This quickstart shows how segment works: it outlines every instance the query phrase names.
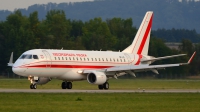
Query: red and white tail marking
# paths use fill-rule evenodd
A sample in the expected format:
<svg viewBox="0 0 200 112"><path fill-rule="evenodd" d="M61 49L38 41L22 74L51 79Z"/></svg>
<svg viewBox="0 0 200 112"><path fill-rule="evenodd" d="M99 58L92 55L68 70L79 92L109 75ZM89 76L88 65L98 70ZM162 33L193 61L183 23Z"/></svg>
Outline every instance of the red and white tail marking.
<svg viewBox="0 0 200 112"><path fill-rule="evenodd" d="M135 37L131 45L121 52L130 53L137 54L148 55L149 43L150 38L150 34L151 30L153 17L153 13L152 11L148 11L145 16L143 20Z"/></svg>

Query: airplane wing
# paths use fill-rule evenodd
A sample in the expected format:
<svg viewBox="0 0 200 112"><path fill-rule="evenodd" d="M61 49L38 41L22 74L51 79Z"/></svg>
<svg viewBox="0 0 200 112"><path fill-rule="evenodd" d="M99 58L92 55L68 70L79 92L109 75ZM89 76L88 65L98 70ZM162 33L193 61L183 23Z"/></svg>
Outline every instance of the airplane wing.
<svg viewBox="0 0 200 112"><path fill-rule="evenodd" d="M169 67L173 67L177 66L186 65L191 63L196 53L195 51L187 63L170 64L156 65L135 65L119 66L113 67L104 69L90 70L84 70L83 73L91 73L93 71L106 72L104 73L113 72L125 72L130 74L134 76L135 76L134 72L150 71L155 72L153 73L159 74L157 70L159 69L163 69Z"/></svg>
<svg viewBox="0 0 200 112"><path fill-rule="evenodd" d="M152 62L159 60L171 58L183 56L187 55L185 54L180 54L178 55L174 55L161 57L154 58L142 60L140 61L143 62L154 61Z"/></svg>

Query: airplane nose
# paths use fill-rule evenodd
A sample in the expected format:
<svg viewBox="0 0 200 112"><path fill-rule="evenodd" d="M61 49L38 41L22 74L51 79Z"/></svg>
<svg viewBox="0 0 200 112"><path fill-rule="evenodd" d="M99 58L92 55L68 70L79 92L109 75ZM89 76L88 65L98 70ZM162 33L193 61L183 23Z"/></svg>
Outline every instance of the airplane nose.
<svg viewBox="0 0 200 112"><path fill-rule="evenodd" d="M12 70L15 74L23 76L24 72L24 69L23 68L19 68L13 67Z"/></svg>

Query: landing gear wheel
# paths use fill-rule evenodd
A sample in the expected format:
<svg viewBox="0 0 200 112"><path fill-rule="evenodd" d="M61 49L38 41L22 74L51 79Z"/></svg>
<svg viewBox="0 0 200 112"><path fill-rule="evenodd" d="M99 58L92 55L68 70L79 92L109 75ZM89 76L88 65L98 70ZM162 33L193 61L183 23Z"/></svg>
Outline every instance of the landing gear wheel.
<svg viewBox="0 0 200 112"><path fill-rule="evenodd" d="M106 90L110 89L109 88L109 84L110 83L106 82L103 84L103 88Z"/></svg>
<svg viewBox="0 0 200 112"><path fill-rule="evenodd" d="M33 84L30 84L30 89L33 89Z"/></svg>
<svg viewBox="0 0 200 112"><path fill-rule="evenodd" d="M63 88L61 89L66 89L67 87L67 83L66 82L62 82L61 87Z"/></svg>
<svg viewBox="0 0 200 112"><path fill-rule="evenodd" d="M61 87L63 89L72 89L72 83L70 82L62 82Z"/></svg>
<svg viewBox="0 0 200 112"><path fill-rule="evenodd" d="M37 85L35 84L31 84L30 87L30 89L37 89Z"/></svg>
<svg viewBox="0 0 200 112"><path fill-rule="evenodd" d="M101 91L103 89L103 85L98 85L98 87Z"/></svg>
<svg viewBox="0 0 200 112"><path fill-rule="evenodd" d="M37 85L35 84L33 84L33 89L37 89Z"/></svg>
<svg viewBox="0 0 200 112"><path fill-rule="evenodd" d="M67 82L67 89L72 89L72 83L71 82Z"/></svg>

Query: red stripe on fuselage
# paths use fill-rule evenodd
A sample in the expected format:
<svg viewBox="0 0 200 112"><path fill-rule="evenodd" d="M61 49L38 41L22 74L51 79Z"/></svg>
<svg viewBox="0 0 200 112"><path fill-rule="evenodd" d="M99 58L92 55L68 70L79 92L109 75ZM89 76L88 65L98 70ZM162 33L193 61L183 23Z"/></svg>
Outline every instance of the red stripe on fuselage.
<svg viewBox="0 0 200 112"><path fill-rule="evenodd" d="M152 15L149 23L146 31L145 32L144 36L142 40L139 48L137 54L141 54L143 50L145 44L148 36L150 32L151 26L152 28L152 23L153 15Z"/></svg>
<svg viewBox="0 0 200 112"><path fill-rule="evenodd" d="M32 66L27 66L25 67L32 68L47 68L45 67L52 68L83 68L92 69L96 69L109 68L114 66L94 66L80 65L34 65Z"/></svg>

